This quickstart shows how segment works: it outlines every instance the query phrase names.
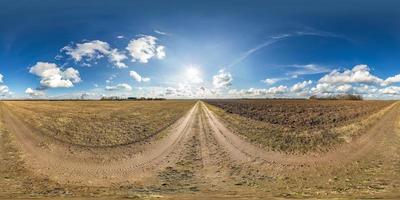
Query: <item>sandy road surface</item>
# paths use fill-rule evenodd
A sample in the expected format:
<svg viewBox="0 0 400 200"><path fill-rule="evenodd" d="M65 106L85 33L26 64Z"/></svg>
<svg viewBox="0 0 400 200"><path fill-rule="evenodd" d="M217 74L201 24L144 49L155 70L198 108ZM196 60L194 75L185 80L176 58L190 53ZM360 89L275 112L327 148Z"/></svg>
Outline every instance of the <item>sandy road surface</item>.
<svg viewBox="0 0 400 200"><path fill-rule="evenodd" d="M308 155L288 155L283 153L267 151L251 144L229 130L223 123L203 102L199 101L190 111L173 125L165 131L165 135L160 139L139 144L128 145L116 148L83 148L61 143L42 136L23 123L4 104L0 104L1 111L5 126L12 134L16 145L21 150L24 160L36 175L44 175L60 183L71 183L77 185L107 186L114 183L142 181L159 191L201 191L205 194L219 194L221 190L235 191L238 197L240 193L252 195L252 191L259 192L260 190L251 190L247 187L262 182L263 187L269 186L267 193L275 187L279 193L283 190L277 187L287 188L290 181L290 169L297 169L301 167L311 168L315 174L333 174L344 169L348 173L359 172L369 167L371 162L378 162L379 167L391 173L391 177L379 177L379 180L390 180L400 176L393 163L400 163L400 154L398 146L400 142L399 126L400 118L400 103L394 104L370 130L351 143L340 146L334 151L325 153ZM331 177L319 175L314 180L309 177L310 171L304 174L310 181L308 188L316 187L318 192L322 189L320 181L329 179L328 189L338 188L330 183ZM360 174L360 181L366 182L361 175L365 175L369 181L373 175ZM389 185L394 188L400 187L396 181L392 181ZM178 197L191 199L196 197L190 195ZM365 167L359 160L367 160ZM294 182L295 187L299 185L297 178ZM343 185L360 185L347 182ZM301 175L299 180L306 180ZM383 156L389 153L391 157Z"/></svg>

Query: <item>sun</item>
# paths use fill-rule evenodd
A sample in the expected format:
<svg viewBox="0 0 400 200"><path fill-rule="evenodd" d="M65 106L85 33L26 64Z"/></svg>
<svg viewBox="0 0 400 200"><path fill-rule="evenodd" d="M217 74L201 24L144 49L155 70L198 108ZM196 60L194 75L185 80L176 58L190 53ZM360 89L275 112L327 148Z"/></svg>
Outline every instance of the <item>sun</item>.
<svg viewBox="0 0 400 200"><path fill-rule="evenodd" d="M191 66L186 70L186 74L188 79L192 79L198 77L200 73L198 69L192 66Z"/></svg>
<svg viewBox="0 0 400 200"><path fill-rule="evenodd" d="M201 83L202 81L201 74L200 70L196 67L192 65L190 65L186 70L186 79L191 82L194 83Z"/></svg>

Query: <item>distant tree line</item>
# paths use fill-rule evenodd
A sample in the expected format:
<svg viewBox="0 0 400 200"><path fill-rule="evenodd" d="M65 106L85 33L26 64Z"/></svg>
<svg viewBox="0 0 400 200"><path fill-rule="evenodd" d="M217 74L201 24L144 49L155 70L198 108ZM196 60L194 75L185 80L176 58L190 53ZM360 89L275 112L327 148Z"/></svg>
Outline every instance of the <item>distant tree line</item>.
<svg viewBox="0 0 400 200"><path fill-rule="evenodd" d="M308 98L311 100L363 100L363 97L361 95L355 94L335 94L333 95L323 96L313 95Z"/></svg>

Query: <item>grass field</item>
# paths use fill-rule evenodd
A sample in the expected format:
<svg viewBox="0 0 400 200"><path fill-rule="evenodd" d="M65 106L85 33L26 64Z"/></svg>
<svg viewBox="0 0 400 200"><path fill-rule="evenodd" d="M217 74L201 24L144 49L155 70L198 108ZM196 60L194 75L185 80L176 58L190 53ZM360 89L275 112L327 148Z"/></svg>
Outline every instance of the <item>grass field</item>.
<svg viewBox="0 0 400 200"><path fill-rule="evenodd" d="M122 145L141 141L145 139L153 136L173 123L185 113L194 105L194 101L180 101L126 101L122 102L110 101L10 101L5 103L14 113L39 132L65 142L86 146L109 146Z"/></svg>
<svg viewBox="0 0 400 200"><path fill-rule="evenodd" d="M268 149L296 153L294 152L323 151L331 149L350 135L357 135L359 132L368 128L368 121L372 120L370 116L391 105L393 101L347 101L325 100L321 101L299 100L208 100L207 103L213 106L209 107L216 113L237 133L243 136L250 141L261 145Z"/></svg>

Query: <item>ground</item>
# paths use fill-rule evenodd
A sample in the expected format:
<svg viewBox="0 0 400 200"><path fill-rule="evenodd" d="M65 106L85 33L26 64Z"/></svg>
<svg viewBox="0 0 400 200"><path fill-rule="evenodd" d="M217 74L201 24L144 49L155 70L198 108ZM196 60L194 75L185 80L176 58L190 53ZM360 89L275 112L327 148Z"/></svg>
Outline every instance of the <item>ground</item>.
<svg viewBox="0 0 400 200"><path fill-rule="evenodd" d="M213 106L199 101L178 121L166 129L154 141L124 145L116 147L92 147L73 145L60 141L45 145L48 140L29 126L18 116L7 110L7 105L0 102L2 111L0 150L0 197L7 198L51 197L64 198L75 197L84 198L101 197L105 199L120 198L145 199L232 199L299 198L400 198L400 182L400 104L395 103L380 112L379 120L373 120L367 130L347 143L341 143L333 151L302 154L290 154L268 150L245 139L231 130L229 125L220 115L213 111Z"/></svg>

